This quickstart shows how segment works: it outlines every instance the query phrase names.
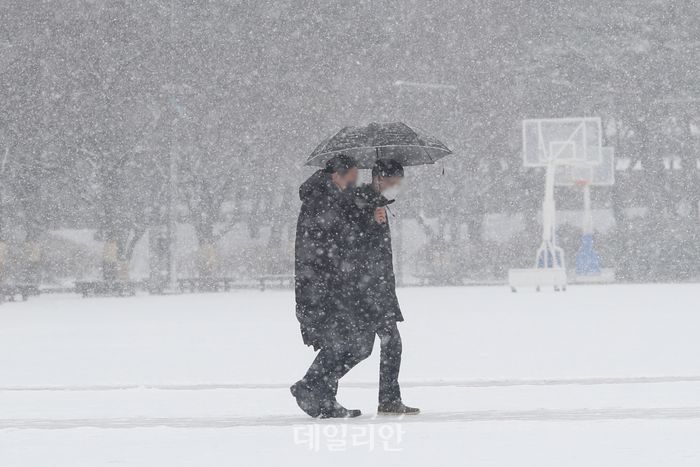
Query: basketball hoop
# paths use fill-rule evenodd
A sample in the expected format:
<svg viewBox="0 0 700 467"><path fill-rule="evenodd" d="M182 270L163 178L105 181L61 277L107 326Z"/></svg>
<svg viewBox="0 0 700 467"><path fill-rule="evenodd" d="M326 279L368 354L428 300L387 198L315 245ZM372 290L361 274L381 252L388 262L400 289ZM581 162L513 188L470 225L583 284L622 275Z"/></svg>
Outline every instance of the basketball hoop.
<svg viewBox="0 0 700 467"><path fill-rule="evenodd" d="M509 282L514 292L518 286L533 285L539 290L540 286L553 286L555 290L565 290L567 282L564 252L556 243L556 218L555 187L580 187L584 198L583 238L592 239L592 218L590 206L590 186L611 185L614 179L612 150L606 152L603 147L603 134L601 118L596 117L549 119L527 119L523 121L523 163L525 167L546 167L544 197L542 205L542 241L536 254L534 267L529 269L509 269Z"/></svg>

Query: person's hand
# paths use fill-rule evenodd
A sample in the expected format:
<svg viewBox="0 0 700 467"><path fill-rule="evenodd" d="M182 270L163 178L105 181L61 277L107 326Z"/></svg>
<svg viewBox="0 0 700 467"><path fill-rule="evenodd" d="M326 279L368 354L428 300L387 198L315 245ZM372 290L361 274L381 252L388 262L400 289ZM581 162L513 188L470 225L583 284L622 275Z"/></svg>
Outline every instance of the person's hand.
<svg viewBox="0 0 700 467"><path fill-rule="evenodd" d="M386 209L387 208L381 207L375 209L374 214L374 220L379 224L383 224L387 222L387 218Z"/></svg>

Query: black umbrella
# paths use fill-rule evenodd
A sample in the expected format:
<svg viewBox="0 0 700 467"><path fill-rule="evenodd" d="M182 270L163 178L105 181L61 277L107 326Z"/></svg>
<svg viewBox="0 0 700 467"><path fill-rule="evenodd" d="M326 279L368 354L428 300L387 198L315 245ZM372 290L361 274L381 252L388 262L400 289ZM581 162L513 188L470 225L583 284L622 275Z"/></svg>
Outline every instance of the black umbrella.
<svg viewBox="0 0 700 467"><path fill-rule="evenodd" d="M360 168L372 168L378 159L393 159L405 166L431 164L453 152L435 138L405 124L400 122L395 123L371 123L364 127L345 127L333 136L322 142L308 158L306 165L319 166L324 166L327 160L340 153L350 155L357 161Z"/></svg>

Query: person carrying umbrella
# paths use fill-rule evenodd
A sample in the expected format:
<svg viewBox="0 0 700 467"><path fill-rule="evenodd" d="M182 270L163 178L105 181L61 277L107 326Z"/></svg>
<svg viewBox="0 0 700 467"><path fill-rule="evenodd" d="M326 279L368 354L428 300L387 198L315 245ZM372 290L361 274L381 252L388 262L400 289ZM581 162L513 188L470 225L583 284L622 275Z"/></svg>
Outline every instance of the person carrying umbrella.
<svg viewBox="0 0 700 467"><path fill-rule="evenodd" d="M355 208L352 202L352 189L358 177L357 164L353 158L340 153L328 160L323 170L318 170L301 185L299 192L302 204L297 224L295 251L295 277L296 315L299 322L304 343L320 351L303 378L289 388L300 408L312 417L332 418L355 417L362 413L358 410L348 410L336 401L338 380L357 364L371 354L374 334L358 328L357 319L351 308L353 299L346 274L343 270L353 237L351 229L351 213Z"/></svg>
<svg viewBox="0 0 700 467"><path fill-rule="evenodd" d="M351 246L348 256L352 271L350 282L355 288L355 302L361 328L379 336L380 340L380 376L378 414L418 414L420 409L406 406L402 401L398 379L402 352L402 342L397 323L404 320L396 295L391 236L387 214L387 206L393 202L404 175L403 166L394 160L378 160L372 170L372 182L356 188L354 201L356 208L355 216L356 240Z"/></svg>

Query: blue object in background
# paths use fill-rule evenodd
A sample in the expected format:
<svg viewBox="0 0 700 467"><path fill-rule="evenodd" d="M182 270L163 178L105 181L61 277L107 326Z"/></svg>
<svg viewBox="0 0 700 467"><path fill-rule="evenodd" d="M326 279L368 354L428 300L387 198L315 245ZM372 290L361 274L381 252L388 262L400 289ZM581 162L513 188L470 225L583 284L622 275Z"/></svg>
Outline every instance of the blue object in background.
<svg viewBox="0 0 700 467"><path fill-rule="evenodd" d="M576 275L596 275L601 273L600 258L593 248L593 234L584 234L581 239L581 246L576 255L575 262Z"/></svg>

